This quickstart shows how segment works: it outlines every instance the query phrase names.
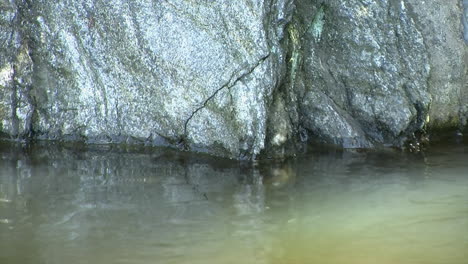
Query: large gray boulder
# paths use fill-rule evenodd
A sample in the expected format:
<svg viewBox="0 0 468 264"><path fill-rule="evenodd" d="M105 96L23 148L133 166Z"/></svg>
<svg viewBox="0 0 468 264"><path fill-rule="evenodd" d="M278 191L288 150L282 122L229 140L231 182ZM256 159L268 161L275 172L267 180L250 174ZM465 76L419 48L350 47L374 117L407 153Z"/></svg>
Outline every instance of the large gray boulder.
<svg viewBox="0 0 468 264"><path fill-rule="evenodd" d="M457 128L461 125L466 125L468 109L468 70L467 66L468 54L468 42L463 42L463 35L468 33L468 29L464 32L462 21L464 16L468 16L468 13L463 13L462 4L460 0L436 1L429 5L417 0L407 0L409 6L414 15L418 27L423 35L425 44L429 57L431 68L428 84L429 91L432 96L432 101L429 114L430 118L429 126L435 129ZM464 3L468 6L468 1Z"/></svg>
<svg viewBox="0 0 468 264"><path fill-rule="evenodd" d="M46 139L80 139L90 142L110 142L141 141L158 145L180 145L186 148L203 150L228 157L255 156L264 146L267 111L271 95L281 76L281 48L278 42L282 37L282 29L289 19L291 6L288 1L131 1L82 0L78 1L48 1L2 2L2 23L10 28L1 30L2 40L8 44L1 53L2 84L1 132L15 136L22 136L31 129L36 137ZM32 81L20 81L16 69L33 68Z"/></svg>
<svg viewBox="0 0 468 264"><path fill-rule="evenodd" d="M298 123L307 130L312 137L323 142L358 148L383 145L398 146L409 140L415 140L431 128L459 128L466 119L467 92L466 79L466 46L462 39L461 6L456 0L424 2L408 0L388 1L334 1L317 1L297 1L297 11L291 29L297 36L296 50L290 51L292 58L296 52L299 59L296 65L290 67L296 70L294 83L291 87L300 98L297 103L300 119Z"/></svg>
<svg viewBox="0 0 468 264"><path fill-rule="evenodd" d="M51 0L19 1L0 0L0 136L18 139L29 138L84 141L90 143L132 143L169 146L238 159L251 159L262 153L271 156L281 156L295 153L305 142L316 141L352 148L365 148L383 146L401 146L409 140L417 140L430 129L463 128L468 117L467 46L463 39L463 6L460 0L437 0L423 3L415 0L347 0L324 0L158 1Z"/></svg>

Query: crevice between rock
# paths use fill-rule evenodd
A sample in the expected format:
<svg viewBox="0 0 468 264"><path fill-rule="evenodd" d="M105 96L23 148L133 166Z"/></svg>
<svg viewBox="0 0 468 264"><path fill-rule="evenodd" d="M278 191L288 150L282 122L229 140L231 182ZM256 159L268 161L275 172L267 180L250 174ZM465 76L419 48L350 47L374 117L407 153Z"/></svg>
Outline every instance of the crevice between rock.
<svg viewBox="0 0 468 264"><path fill-rule="evenodd" d="M268 54L262 57L251 67L247 71L241 70L233 73L227 82L219 88L215 90L213 94L203 101L202 105L195 109L187 119L184 123L184 132L181 139L179 140L179 144L183 145L183 149L188 149L187 142L188 133L187 129L189 123L198 112L207 106L207 105L221 90L225 89L229 89L236 85L240 80L249 75L253 73L255 69L261 65L265 61L270 57L271 53L269 52Z"/></svg>

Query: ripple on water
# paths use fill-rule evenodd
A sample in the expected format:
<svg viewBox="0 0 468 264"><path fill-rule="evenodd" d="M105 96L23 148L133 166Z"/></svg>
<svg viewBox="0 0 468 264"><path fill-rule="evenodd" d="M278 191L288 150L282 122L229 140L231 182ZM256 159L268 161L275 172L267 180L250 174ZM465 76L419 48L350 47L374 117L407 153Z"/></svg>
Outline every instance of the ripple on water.
<svg viewBox="0 0 468 264"><path fill-rule="evenodd" d="M35 263L174 263L247 263L284 264L303 263L340 264L387 263L411 264L416 263L467 264L468 255L468 155L464 149L434 150L423 155L410 155L392 152L379 153L327 151L282 162L265 162L252 166L200 158L180 157L172 153L168 159L161 159L161 153L144 153L101 151L77 151L64 148L36 149L26 153L9 148L9 155L0 155L0 263L22 264Z"/></svg>

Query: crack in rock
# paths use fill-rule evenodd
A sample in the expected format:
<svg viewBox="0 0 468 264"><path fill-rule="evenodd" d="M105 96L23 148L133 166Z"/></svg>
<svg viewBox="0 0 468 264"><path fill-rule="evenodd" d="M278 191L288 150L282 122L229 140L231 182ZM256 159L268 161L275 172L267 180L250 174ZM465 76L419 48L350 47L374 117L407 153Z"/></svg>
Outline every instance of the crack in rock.
<svg viewBox="0 0 468 264"><path fill-rule="evenodd" d="M206 107L210 100L211 100L222 90L226 88L229 89L236 85L240 80L249 75L252 74L255 69L259 66L266 60L269 58L270 54L269 52L268 54L258 60L256 64L252 66L249 70L243 73L243 70L238 71L232 74L232 75L226 83L216 90L215 90L213 94L206 99L200 107L196 108L185 122L184 125L184 133L179 143L183 144L187 150L188 146L186 146L186 140L188 136L188 132L187 130L188 124L197 113L201 110ZM240 72L241 74L236 78L235 78Z"/></svg>

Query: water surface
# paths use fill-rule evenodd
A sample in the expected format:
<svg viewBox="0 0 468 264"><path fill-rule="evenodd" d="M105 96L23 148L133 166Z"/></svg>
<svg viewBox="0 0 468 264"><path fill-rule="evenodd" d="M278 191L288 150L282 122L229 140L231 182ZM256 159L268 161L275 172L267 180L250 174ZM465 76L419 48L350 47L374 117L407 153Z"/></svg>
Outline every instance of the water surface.
<svg viewBox="0 0 468 264"><path fill-rule="evenodd" d="M24 147L3 143L0 147L0 263L19 264L106 263L255 263L288 264L309 263L330 264L377 263L468 264L468 146L461 144L441 144L422 154L407 154L395 151L363 152L323 150L282 162L264 162L255 166L229 161L153 149L130 150L114 147L40 146Z"/></svg>

